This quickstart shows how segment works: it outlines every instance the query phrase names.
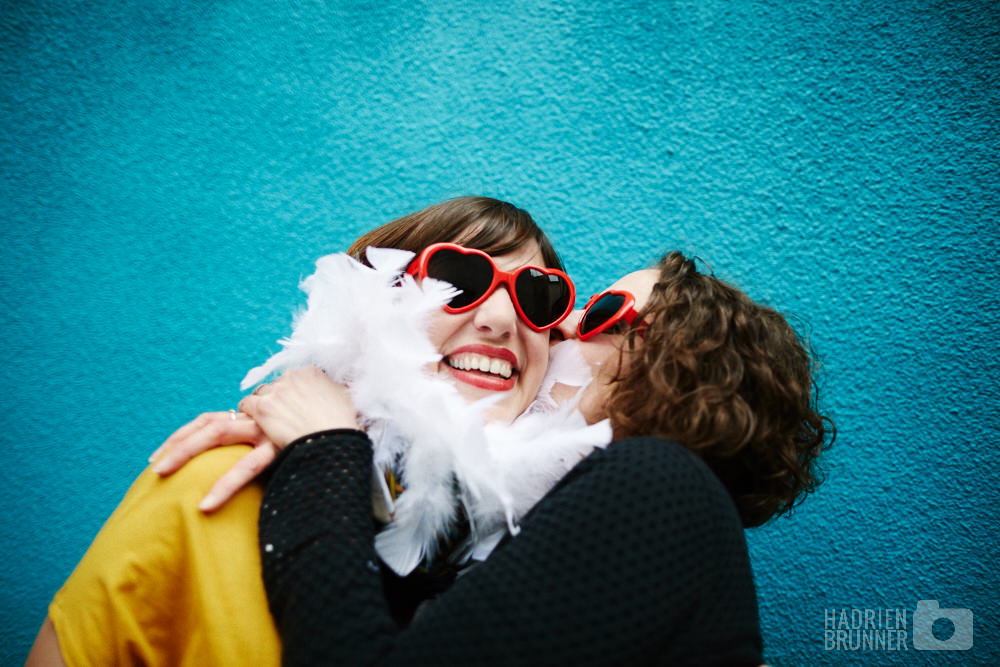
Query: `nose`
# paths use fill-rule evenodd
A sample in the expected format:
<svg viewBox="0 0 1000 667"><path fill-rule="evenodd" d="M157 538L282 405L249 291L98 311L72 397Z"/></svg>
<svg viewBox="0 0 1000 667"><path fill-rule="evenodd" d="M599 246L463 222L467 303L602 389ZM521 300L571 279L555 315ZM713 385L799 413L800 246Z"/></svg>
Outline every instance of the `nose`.
<svg viewBox="0 0 1000 667"><path fill-rule="evenodd" d="M478 330L498 338L504 338L512 334L516 329L518 321L518 315L506 285L500 285L495 290L485 301L475 308L474 323Z"/></svg>
<svg viewBox="0 0 1000 667"><path fill-rule="evenodd" d="M584 309L578 309L571 312L557 327L564 339L573 339L577 338L578 325L584 313Z"/></svg>

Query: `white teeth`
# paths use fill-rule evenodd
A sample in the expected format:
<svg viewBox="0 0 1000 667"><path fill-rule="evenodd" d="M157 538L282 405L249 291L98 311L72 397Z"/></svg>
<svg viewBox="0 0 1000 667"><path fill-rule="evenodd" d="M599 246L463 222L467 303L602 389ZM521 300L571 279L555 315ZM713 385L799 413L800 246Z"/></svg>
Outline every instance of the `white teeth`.
<svg viewBox="0 0 1000 667"><path fill-rule="evenodd" d="M476 354L461 354L447 357L446 361L452 367L461 370L475 370L500 376L506 379L511 377L513 371L511 363L502 359L494 358Z"/></svg>

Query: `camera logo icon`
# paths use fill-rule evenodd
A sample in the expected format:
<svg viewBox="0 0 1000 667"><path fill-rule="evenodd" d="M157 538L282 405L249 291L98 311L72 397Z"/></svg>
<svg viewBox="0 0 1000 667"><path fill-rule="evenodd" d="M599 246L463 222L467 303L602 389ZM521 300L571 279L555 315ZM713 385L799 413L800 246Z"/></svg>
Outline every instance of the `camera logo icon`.
<svg viewBox="0 0 1000 667"><path fill-rule="evenodd" d="M973 647L973 614L971 610L963 608L940 608L937 600L919 600L912 617L913 639L914 648L920 650L946 651L953 650L967 650ZM953 625L953 632L949 638L939 640L934 633L935 623L943 619L947 622L942 625Z"/></svg>

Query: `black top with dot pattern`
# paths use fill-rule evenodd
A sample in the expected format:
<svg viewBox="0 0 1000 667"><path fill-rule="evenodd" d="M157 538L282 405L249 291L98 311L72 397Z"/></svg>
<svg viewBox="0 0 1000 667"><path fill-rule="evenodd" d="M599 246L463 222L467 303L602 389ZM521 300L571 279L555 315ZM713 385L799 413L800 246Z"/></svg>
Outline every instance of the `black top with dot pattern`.
<svg viewBox="0 0 1000 667"><path fill-rule="evenodd" d="M755 590L740 518L722 485L699 459L676 443L649 437L619 441L581 461L523 520L521 534L506 539L487 561L464 572L445 592L422 606L410 625L401 631L392 619L373 543L375 529L371 515L371 445L365 433L341 429L306 437L285 450L274 467L260 515L260 535L265 583L271 608L283 639L285 665L345 664L624 665L659 664L704 665L761 665L762 659Z"/></svg>

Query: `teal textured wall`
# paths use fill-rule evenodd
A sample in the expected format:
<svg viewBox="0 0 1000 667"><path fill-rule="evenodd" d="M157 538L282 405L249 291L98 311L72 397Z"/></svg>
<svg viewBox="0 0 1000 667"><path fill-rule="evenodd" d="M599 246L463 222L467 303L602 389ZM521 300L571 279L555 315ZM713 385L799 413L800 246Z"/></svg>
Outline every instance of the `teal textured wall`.
<svg viewBox="0 0 1000 667"><path fill-rule="evenodd" d="M990 1L575 2L531 0L478 9L464 2L237 2L17 0L0 5L0 290L3 344L0 445L3 457L0 661L21 662L49 601L152 451L173 429L200 411L234 406L243 372L271 354L301 299L296 285L319 255L336 250L378 223L450 196L478 193L509 199L531 211L551 235L585 296L672 247L696 253L753 296L795 316L822 357L821 398L841 431L826 461L829 481L792 516L748 533L758 583L767 658L772 665L871 664L996 664L1000 658L998 631L998 334L1000 5ZM842 651L824 646L825 613L845 608L914 608L922 598L973 611L976 643L971 651Z"/></svg>

